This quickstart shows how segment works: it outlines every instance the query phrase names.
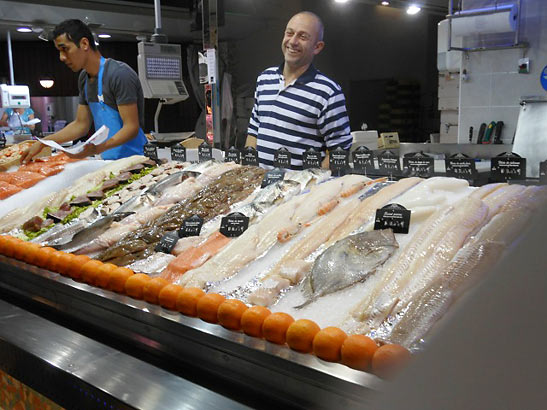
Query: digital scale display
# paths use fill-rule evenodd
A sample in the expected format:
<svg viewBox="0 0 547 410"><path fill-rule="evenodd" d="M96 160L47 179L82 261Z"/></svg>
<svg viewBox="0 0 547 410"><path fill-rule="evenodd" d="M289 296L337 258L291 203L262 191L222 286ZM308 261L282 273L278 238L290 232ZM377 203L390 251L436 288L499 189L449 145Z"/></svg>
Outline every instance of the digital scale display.
<svg viewBox="0 0 547 410"><path fill-rule="evenodd" d="M180 59L176 58L162 57L154 56L156 57L146 57L146 73L148 79L156 79L177 80L181 80L181 63Z"/></svg>

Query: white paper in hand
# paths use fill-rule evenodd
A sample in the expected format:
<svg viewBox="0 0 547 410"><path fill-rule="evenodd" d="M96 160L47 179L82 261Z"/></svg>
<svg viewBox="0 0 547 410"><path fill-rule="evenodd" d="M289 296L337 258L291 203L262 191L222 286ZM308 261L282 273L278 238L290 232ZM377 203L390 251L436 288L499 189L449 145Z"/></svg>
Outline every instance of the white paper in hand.
<svg viewBox="0 0 547 410"><path fill-rule="evenodd" d="M35 118L28 121L24 122L21 123L25 126L34 125L39 123L42 121L38 118Z"/></svg>
<svg viewBox="0 0 547 410"><path fill-rule="evenodd" d="M72 154L76 154L82 151L84 146L91 143L98 145L102 143L108 139L109 128L103 125L90 137L84 142L75 145L68 148L63 147L59 144L55 142L50 140L46 140L38 138L38 141L45 145L49 146L59 151L63 151Z"/></svg>

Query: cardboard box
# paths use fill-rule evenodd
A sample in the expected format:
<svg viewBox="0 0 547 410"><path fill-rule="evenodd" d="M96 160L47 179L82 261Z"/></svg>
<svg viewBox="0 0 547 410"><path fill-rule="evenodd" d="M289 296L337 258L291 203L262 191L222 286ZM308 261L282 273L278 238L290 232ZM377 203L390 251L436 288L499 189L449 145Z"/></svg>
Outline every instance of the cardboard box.
<svg viewBox="0 0 547 410"><path fill-rule="evenodd" d="M400 145L399 137L397 132L391 132L389 133L381 133L378 139L378 149L383 149L398 148Z"/></svg>
<svg viewBox="0 0 547 410"><path fill-rule="evenodd" d="M204 141L204 140L199 138L193 137L191 137L181 142L180 144L185 147L189 149L194 148L198 148Z"/></svg>

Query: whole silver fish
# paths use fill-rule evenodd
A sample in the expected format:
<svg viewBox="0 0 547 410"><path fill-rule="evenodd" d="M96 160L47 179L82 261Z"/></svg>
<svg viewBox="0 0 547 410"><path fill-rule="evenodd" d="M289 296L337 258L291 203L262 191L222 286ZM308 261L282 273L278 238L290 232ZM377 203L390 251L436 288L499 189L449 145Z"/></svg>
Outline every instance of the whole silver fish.
<svg viewBox="0 0 547 410"><path fill-rule="evenodd" d="M68 224L57 223L53 227L31 241L35 243L40 243L46 246L50 246L50 244L65 237L72 237L76 233L83 229L91 223L98 219L100 216L99 212L94 208L87 217L80 217L67 223Z"/></svg>
<svg viewBox="0 0 547 410"><path fill-rule="evenodd" d="M336 242L322 253L314 263L309 278L309 289L311 293L305 302L294 308L302 308L319 297L338 291L366 279L393 254L399 246L391 229L359 233L349 236Z"/></svg>

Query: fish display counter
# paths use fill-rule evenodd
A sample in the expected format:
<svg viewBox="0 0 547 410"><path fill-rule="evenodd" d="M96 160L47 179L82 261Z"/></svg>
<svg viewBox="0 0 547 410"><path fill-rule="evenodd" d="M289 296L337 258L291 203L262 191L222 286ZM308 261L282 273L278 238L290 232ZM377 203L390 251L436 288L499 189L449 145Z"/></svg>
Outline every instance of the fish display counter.
<svg viewBox="0 0 547 410"><path fill-rule="evenodd" d="M0 218L0 289L9 303L28 304L59 322L72 321L76 331L85 330L95 342L115 345L117 350L130 353L143 366L156 362L166 373L160 379L150 376L149 389L121 388L111 376L96 378L105 368L98 365L71 372L65 361L55 367L63 374L69 373L124 405L137 407L141 396L183 399L174 387L189 381L230 401L225 406L247 405L255 408L266 400L274 405L302 408L359 407L371 400L391 376L424 349L439 320L507 254L547 200L546 187L501 183L472 187L466 179L408 177L396 181L351 174L332 178L330 171L315 169L271 173L257 167L211 161L194 164L179 162L153 163L138 157L129 162L112 162L107 172L92 178L92 183L75 182L53 205L51 198ZM52 223L44 224L44 218L59 216Z"/></svg>

